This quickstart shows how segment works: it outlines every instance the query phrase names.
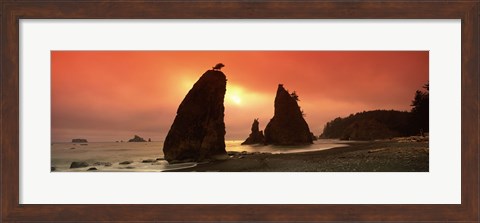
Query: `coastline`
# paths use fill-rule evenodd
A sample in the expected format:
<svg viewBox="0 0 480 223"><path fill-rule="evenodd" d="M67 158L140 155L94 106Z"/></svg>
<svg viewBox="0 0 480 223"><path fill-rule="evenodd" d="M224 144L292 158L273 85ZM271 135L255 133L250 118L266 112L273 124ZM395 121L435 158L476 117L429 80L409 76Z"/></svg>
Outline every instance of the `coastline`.
<svg viewBox="0 0 480 223"><path fill-rule="evenodd" d="M384 141L352 142L345 142L348 146L334 148L325 150L308 152L283 154L250 153L240 156L232 155L229 159L222 161L217 161L206 163L199 163L195 167L173 170L164 172L429 172L429 156L428 141L424 142L388 140Z"/></svg>

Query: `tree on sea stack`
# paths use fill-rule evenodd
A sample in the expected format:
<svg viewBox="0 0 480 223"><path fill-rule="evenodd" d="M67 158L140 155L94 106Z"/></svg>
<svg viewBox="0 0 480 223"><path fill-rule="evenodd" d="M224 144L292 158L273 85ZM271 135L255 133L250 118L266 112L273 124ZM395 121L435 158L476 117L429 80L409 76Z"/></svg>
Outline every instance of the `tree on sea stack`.
<svg viewBox="0 0 480 223"><path fill-rule="evenodd" d="M183 162L209 160L227 159L228 157L225 148L225 135L224 110L224 98L226 90L226 77L224 73L218 70L225 65L221 64L214 67L214 69L206 71L193 86L181 103L177 111L177 114L167 135L163 146L164 158L169 162Z"/></svg>
<svg viewBox="0 0 480 223"><path fill-rule="evenodd" d="M213 67L211 68L214 70L219 71L224 67L226 66L222 63L219 63L217 64Z"/></svg>

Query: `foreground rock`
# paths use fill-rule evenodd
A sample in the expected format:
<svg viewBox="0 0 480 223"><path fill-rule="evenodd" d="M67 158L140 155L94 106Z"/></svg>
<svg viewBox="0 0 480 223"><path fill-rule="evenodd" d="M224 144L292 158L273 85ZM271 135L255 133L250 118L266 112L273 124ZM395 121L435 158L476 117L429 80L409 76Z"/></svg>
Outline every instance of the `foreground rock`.
<svg viewBox="0 0 480 223"><path fill-rule="evenodd" d="M273 117L265 128L265 144L282 145L298 145L313 144L312 136L308 125L303 117L303 113L297 103L298 97L295 92L291 94L280 84L278 87L274 104L275 109Z"/></svg>
<svg viewBox="0 0 480 223"><path fill-rule="evenodd" d="M99 166L112 166L112 163L108 162L96 162L92 165Z"/></svg>
<svg viewBox="0 0 480 223"><path fill-rule="evenodd" d="M211 159L221 159L227 156L225 149L224 96L226 91L226 77L223 72L215 70L209 70L203 74L188 93L178 108L176 117L169 131L165 140L163 150L165 159L169 162L175 161L176 162L186 160L200 161Z"/></svg>
<svg viewBox="0 0 480 223"><path fill-rule="evenodd" d="M157 161L154 159L145 159L147 160L143 160L142 163L152 163Z"/></svg>
<svg viewBox="0 0 480 223"><path fill-rule="evenodd" d="M255 119L253 123L251 128L251 132L249 136L242 144L242 145L259 144L263 144L265 140L263 133L263 131L259 131L259 124L258 119Z"/></svg>
<svg viewBox="0 0 480 223"><path fill-rule="evenodd" d="M80 168L87 167L90 165L86 162L72 162L70 166L70 168Z"/></svg>
<svg viewBox="0 0 480 223"><path fill-rule="evenodd" d="M127 165L133 163L133 161L124 161L122 162L118 163L121 165Z"/></svg>
<svg viewBox="0 0 480 223"><path fill-rule="evenodd" d="M87 139L83 139L77 138L79 139L72 139L72 143L87 143L88 142Z"/></svg>
<svg viewBox="0 0 480 223"><path fill-rule="evenodd" d="M134 135L134 138L131 139L127 142L146 142L146 140L141 137L137 135Z"/></svg>

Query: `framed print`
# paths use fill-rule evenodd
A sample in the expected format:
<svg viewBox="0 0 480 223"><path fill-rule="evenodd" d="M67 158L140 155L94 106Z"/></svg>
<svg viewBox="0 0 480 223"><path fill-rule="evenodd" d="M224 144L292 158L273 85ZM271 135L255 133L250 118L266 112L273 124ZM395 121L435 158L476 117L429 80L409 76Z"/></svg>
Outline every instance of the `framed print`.
<svg viewBox="0 0 480 223"><path fill-rule="evenodd" d="M2 222L33 221L272 221L478 221L478 114L479 84L478 56L479 2L282 2L274 1L184 2L87 1L37 2L4 1L2 5L1 112L1 166Z"/></svg>

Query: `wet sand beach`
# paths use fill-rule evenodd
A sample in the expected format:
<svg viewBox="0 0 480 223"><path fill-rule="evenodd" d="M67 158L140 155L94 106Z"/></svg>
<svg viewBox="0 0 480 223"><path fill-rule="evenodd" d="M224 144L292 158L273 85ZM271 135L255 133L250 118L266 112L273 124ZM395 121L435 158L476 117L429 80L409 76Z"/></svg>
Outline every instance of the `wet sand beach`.
<svg viewBox="0 0 480 223"><path fill-rule="evenodd" d="M387 140L385 141L351 142L346 142L349 146L330 149L326 150L309 152L284 154L252 153L235 153L229 152L230 158L226 160L206 163L199 163L196 167L175 170L175 172L188 172L192 171L197 172L429 172L429 155L428 142L403 142L396 140Z"/></svg>

